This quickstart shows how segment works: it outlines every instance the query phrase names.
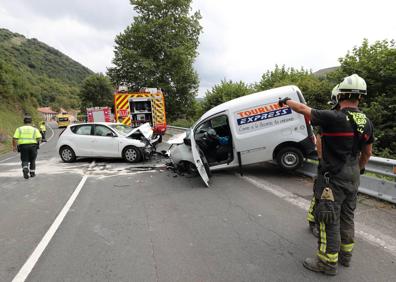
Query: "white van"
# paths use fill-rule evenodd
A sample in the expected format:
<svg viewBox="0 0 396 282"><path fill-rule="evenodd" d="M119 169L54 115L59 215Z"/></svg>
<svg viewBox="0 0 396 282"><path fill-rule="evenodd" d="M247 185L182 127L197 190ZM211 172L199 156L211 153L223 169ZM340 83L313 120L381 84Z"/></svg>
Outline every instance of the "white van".
<svg viewBox="0 0 396 282"><path fill-rule="evenodd" d="M242 173L242 166L267 161L275 160L279 166L287 170L294 170L301 166L305 157L316 155L315 140L310 123L303 115L291 110L288 106L280 107L278 101L280 97L289 97L293 100L305 103L304 98L299 88L295 86L285 86L237 98L219 105L206 112L187 132L177 138L167 141L172 145L169 151L169 156L175 166L190 166L194 163L205 183L208 187L210 169L219 169L229 167L239 167Z"/></svg>

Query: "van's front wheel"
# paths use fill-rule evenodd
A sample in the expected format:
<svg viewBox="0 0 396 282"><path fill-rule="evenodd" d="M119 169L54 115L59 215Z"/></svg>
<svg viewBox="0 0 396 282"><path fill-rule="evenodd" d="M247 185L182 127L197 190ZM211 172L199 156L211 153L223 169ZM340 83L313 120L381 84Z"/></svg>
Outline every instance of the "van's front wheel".
<svg viewBox="0 0 396 282"><path fill-rule="evenodd" d="M303 155L300 149L293 147L285 147L278 152L276 156L276 160L279 166L284 169L287 170L295 170L301 167L303 163L304 159Z"/></svg>

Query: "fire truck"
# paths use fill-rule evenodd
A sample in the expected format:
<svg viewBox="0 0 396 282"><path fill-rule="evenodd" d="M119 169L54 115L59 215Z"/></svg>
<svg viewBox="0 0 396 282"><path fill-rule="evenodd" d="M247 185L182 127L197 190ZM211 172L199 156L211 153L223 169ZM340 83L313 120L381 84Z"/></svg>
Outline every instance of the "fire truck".
<svg viewBox="0 0 396 282"><path fill-rule="evenodd" d="M151 126L155 134L162 135L166 132L166 120L164 94L160 89L154 88L143 88L136 92L129 92L127 86L120 86L114 94L114 116L116 121L132 127L137 127L148 122Z"/></svg>
<svg viewBox="0 0 396 282"><path fill-rule="evenodd" d="M111 122L111 109L108 107L91 107L93 108L88 108L86 109L87 113L87 121L90 122Z"/></svg>

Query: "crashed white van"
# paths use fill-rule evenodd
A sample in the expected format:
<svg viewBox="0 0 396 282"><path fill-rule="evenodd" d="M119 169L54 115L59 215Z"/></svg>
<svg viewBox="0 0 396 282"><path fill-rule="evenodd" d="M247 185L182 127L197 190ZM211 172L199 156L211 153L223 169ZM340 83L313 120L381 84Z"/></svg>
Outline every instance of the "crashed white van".
<svg viewBox="0 0 396 282"><path fill-rule="evenodd" d="M278 105L279 97L289 97L294 100L305 103L304 97L297 86L285 86L241 97L216 106L204 114L186 133L168 141L172 145L169 151L169 156L175 166L190 166L194 163L206 185L208 185L210 173L210 169L217 169L229 167L238 167L242 170L242 166L261 162L275 160L283 168L287 170L293 170L298 168L303 164L304 158L315 154L315 138L308 120L304 116L293 111L286 104L283 108Z"/></svg>

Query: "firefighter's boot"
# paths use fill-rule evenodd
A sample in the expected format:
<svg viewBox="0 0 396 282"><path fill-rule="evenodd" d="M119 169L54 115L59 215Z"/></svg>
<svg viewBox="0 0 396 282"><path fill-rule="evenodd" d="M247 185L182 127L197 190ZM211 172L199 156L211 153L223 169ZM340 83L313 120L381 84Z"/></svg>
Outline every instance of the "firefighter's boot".
<svg viewBox="0 0 396 282"><path fill-rule="evenodd" d="M28 179L29 177L29 170L26 166L24 169L23 167L23 175L25 179Z"/></svg>
<svg viewBox="0 0 396 282"><path fill-rule="evenodd" d="M349 267L350 266L351 258L352 256L350 252L346 252L340 251L339 256L339 263L345 267Z"/></svg>
<svg viewBox="0 0 396 282"><path fill-rule="evenodd" d="M324 273L324 274L333 276L337 274L337 264L335 263L325 263L316 257L314 258L306 258L303 263L303 266L309 270L316 272Z"/></svg>
<svg viewBox="0 0 396 282"><path fill-rule="evenodd" d="M312 234L317 238L319 238L319 232L318 225L314 222L309 222L309 227Z"/></svg>

